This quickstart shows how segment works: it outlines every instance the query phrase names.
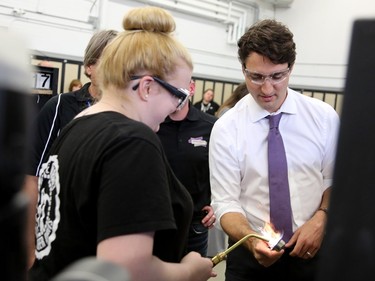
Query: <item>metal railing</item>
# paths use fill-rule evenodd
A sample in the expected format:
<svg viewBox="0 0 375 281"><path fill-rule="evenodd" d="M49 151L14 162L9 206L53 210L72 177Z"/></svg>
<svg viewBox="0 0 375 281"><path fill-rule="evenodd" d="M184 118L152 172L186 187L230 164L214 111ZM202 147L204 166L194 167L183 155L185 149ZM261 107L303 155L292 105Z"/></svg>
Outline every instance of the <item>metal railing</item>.
<svg viewBox="0 0 375 281"><path fill-rule="evenodd" d="M338 113L339 114L341 114L342 104L343 104L344 90L340 89L329 89L308 87L294 86L289 87L299 92L302 94L315 98L319 99L331 105Z"/></svg>
<svg viewBox="0 0 375 281"><path fill-rule="evenodd" d="M209 88L213 89L215 94L214 100L220 105L228 98L240 82L236 82L216 79L212 79L200 77L193 77L196 85L195 95L191 98L193 103L202 99L203 91ZM296 86L290 85L291 88L305 95L325 101L330 104L340 115L343 98L343 90L339 89L333 89L313 87ZM83 63L79 61L55 58L48 58L46 59L53 61L60 69L58 85L59 92L64 92L65 85L70 82L70 77L74 77L81 78L85 77L83 73ZM31 56L32 60L42 60L47 58L37 55ZM74 73L66 73L69 71Z"/></svg>
<svg viewBox="0 0 375 281"><path fill-rule="evenodd" d="M195 94L192 99L193 103L198 101L202 99L202 95L205 89L210 88L214 90L215 95L214 99L218 104L222 104L230 95L234 90L239 83L235 82L221 80L217 80L204 78L194 77L195 82L196 86L196 90ZM335 89L312 87L295 86L291 85L290 88L308 96L319 99L329 104L340 114L343 100L343 89Z"/></svg>

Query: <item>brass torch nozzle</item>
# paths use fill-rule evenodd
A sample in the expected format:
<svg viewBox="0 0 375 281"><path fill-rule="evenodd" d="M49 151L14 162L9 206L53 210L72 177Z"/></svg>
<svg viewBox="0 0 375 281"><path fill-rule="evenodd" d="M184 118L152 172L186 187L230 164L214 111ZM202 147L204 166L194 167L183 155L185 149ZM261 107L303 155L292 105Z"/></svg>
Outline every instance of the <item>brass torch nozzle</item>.
<svg viewBox="0 0 375 281"><path fill-rule="evenodd" d="M263 236L262 236L255 234L248 234L234 244L230 247L224 251L219 253L213 257L212 258L213 267L214 267L219 263L224 260L228 253L235 249L236 248L243 243L243 242L252 237L260 239L264 241L269 241L269 239Z"/></svg>

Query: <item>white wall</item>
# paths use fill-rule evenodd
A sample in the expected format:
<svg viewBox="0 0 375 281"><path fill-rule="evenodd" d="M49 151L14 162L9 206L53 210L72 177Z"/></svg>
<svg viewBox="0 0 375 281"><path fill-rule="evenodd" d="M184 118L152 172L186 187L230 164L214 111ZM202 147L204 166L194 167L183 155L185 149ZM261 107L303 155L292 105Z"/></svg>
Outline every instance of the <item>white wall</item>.
<svg viewBox="0 0 375 281"><path fill-rule="evenodd" d="M87 43L91 37L93 29L91 25L84 21L89 17L90 3L86 0L66 0L62 1L58 0L0 0L0 27L6 27L9 31L21 34L27 40L29 49L34 50L37 55L51 55L55 57L81 60Z"/></svg>
<svg viewBox="0 0 375 281"><path fill-rule="evenodd" d="M9 30L23 33L29 42L29 48L39 55L71 59L76 60L82 60L84 50L93 32L93 28L85 21L91 15L98 15L100 19L98 24L100 29L108 28L122 30L122 18L129 8L145 5L142 1L107 0L98 0L94 11L90 11L90 1L94 4L95 0L0 0L0 26L6 26ZM216 21L181 13L171 10L177 24L177 36L189 49L193 58L195 67L193 75L201 77L232 81L242 81L243 77L237 57L236 45L227 43L227 25ZM259 0L248 1L260 4L261 13L268 16L273 17L274 13L272 6ZM12 6L18 10L23 10L25 14L14 16ZM69 17L73 18L71 22L66 22ZM245 4L247 0L240 0ZM250 10L254 5L249 5ZM47 22L52 20L53 24ZM80 13L76 13L78 9ZM52 17L46 15L53 15Z"/></svg>
<svg viewBox="0 0 375 281"><path fill-rule="evenodd" d="M237 50L235 45L227 43L227 32L226 25L221 23L199 17L184 14L172 10L171 12L175 19L177 27L176 34L177 38L187 47L192 55L194 63L194 76L220 79L232 81L240 81L243 77L240 69L240 65L237 58ZM124 4L122 1L110 0L107 5L105 15L102 20L101 24L107 28L121 28L122 19L128 8L139 6L144 4L133 1L127 1Z"/></svg>
<svg viewBox="0 0 375 281"><path fill-rule="evenodd" d="M343 88L345 80L347 58L350 40L352 23L355 18L362 17L375 17L375 0L295 0L290 8L275 8L261 0L250 1L259 4L259 18L275 18L287 24L294 34L297 47L297 58L295 68L291 77L291 83L295 85L328 88ZM12 31L22 32L28 40L30 48L40 55L44 54L56 57L69 59L82 60L83 52L94 30L93 25L86 20L91 16L100 15L98 24L100 28L110 28L121 30L122 18L129 8L145 5L139 2L119 0L99 0L92 10L95 0L0 0L0 25L5 27ZM237 49L235 45L227 43L227 28L225 24L181 13L171 10L177 23L177 36L188 48L192 54L195 65L194 75L201 77L240 82L243 78L237 58ZM25 10L25 15L20 14L15 16L9 7ZM57 15L51 18L48 14ZM54 23L45 23L49 21Z"/></svg>
<svg viewBox="0 0 375 281"><path fill-rule="evenodd" d="M296 85L309 85L326 88L343 88L345 84L345 80L352 28L353 21L359 18L368 17L375 18L375 0L295 0L290 9L277 9L275 12L275 18L287 24L294 34L297 47L297 58L295 67L290 82Z"/></svg>

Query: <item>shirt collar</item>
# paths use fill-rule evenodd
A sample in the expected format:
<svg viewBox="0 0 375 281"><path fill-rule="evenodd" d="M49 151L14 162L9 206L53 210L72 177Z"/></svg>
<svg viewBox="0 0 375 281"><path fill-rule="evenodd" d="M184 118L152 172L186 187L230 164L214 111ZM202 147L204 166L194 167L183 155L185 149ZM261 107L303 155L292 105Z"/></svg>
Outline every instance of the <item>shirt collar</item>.
<svg viewBox="0 0 375 281"><path fill-rule="evenodd" d="M200 111L192 105L193 104L189 101L188 107L189 105L189 110L185 119L178 121L176 121L172 120L168 115L166 118L164 122L180 122L188 120L189 121L195 121L199 120L199 114Z"/></svg>
<svg viewBox="0 0 375 281"><path fill-rule="evenodd" d="M296 114L297 112L297 108L296 104L295 97L296 92L292 90L289 88L287 88L288 94L282 105L278 111L275 113L277 114L282 112L288 114ZM250 115L251 121L255 123L262 119L267 117L270 113L258 105L253 98L251 94L249 96L250 103L249 101L250 109Z"/></svg>
<svg viewBox="0 0 375 281"><path fill-rule="evenodd" d="M91 84L91 82L88 82L80 89L74 92L77 100L79 101L83 101L84 102L88 100L91 101L93 101L93 97L90 95L89 91L89 87Z"/></svg>

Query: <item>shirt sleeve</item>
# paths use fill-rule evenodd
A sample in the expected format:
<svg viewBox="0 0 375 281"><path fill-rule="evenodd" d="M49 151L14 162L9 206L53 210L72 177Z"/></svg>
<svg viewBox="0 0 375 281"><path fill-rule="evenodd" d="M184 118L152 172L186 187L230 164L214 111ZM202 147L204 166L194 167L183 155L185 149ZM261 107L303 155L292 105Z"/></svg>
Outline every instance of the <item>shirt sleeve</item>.
<svg viewBox="0 0 375 281"><path fill-rule="evenodd" d="M220 221L221 216L228 212L238 212L246 215L239 200L241 191L240 182L241 184L241 170L237 158L237 153L234 146L236 143L234 139L235 137L234 126L222 123L223 119L219 119L215 124L212 131L210 140L209 153L210 180L211 182L212 206L218 221ZM220 228L220 224L216 225Z"/></svg>
<svg viewBox="0 0 375 281"><path fill-rule="evenodd" d="M322 163L323 185L324 190L327 188L332 186L335 161L336 157L337 144L340 122L339 117L336 111L328 107L326 118L327 118L326 123L327 124L325 134L326 138L325 148L325 152Z"/></svg>
<svg viewBox="0 0 375 281"><path fill-rule="evenodd" d="M163 159L162 151L151 142L136 138L128 138L121 143L116 142L116 145L104 158L101 170L102 172L98 206L98 241L112 237L131 233L152 232L164 229L172 229L176 228L174 219L168 181L168 177Z"/></svg>
<svg viewBox="0 0 375 281"><path fill-rule="evenodd" d="M40 166L43 160L50 148L53 142L56 138L60 127L59 122L60 122L58 114L60 103L60 95L59 95L52 98L46 103L38 114L34 122L33 127L33 137L31 143L29 147L29 162L27 166L27 174L37 176L39 172Z"/></svg>

